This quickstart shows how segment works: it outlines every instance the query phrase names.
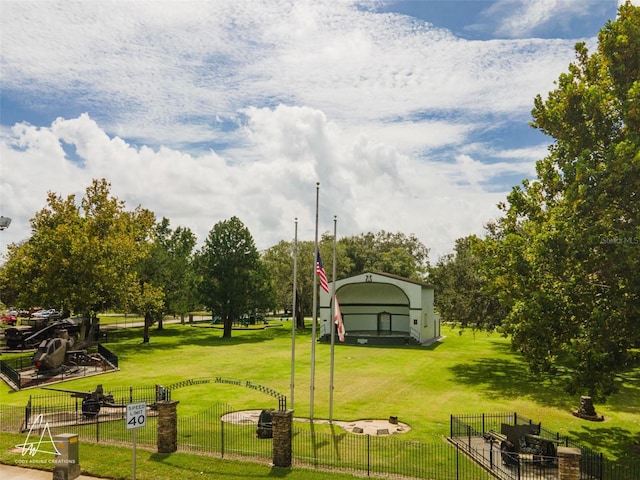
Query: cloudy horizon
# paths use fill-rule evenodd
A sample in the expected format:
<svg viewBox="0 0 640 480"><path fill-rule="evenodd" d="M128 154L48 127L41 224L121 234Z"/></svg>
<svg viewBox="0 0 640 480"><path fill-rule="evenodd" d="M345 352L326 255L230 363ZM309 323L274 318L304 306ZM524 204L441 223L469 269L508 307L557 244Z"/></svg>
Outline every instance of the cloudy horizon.
<svg viewBox="0 0 640 480"><path fill-rule="evenodd" d="M497 205L522 179L535 177L535 161L544 157L552 140L529 126L535 95L546 95L575 58L574 45L581 40L594 52L599 30L615 16L619 0L427 0L407 1L321 0L291 2L283 0L147 1L138 0L68 1L0 0L0 25L2 84L0 95L0 215L12 218L12 225L0 235L0 254L5 254L7 244L29 238L31 217L45 206L47 191L81 198L93 179L104 178L112 184L112 193L133 210L138 204L171 221L171 227L190 227L201 244L215 223L236 216L245 223L260 250L293 238L296 217L300 240L313 240L315 217L315 185L320 182L320 232L332 231L334 214L338 219L338 238L383 230L416 235L430 251L430 262L453 250L456 238L484 233L483 225L500 215Z"/></svg>

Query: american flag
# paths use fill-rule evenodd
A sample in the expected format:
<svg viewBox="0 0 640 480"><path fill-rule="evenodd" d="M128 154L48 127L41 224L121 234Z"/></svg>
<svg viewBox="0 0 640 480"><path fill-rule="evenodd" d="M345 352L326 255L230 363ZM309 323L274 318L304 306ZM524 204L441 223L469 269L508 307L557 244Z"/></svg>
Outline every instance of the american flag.
<svg viewBox="0 0 640 480"><path fill-rule="evenodd" d="M321 288L327 293L330 293L328 283L327 277L321 260L320 254L318 251L316 261L316 272L319 278Z"/></svg>
<svg viewBox="0 0 640 480"><path fill-rule="evenodd" d="M334 322L337 327L337 331L340 342L345 342L345 330L344 326L340 307L338 302L337 295L334 298L335 311L334 316Z"/></svg>

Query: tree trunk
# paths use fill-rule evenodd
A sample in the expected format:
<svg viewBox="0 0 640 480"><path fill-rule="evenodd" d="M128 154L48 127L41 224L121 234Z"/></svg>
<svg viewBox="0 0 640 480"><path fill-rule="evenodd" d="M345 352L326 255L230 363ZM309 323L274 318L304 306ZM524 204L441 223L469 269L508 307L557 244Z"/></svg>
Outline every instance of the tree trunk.
<svg viewBox="0 0 640 480"><path fill-rule="evenodd" d="M145 313L144 318L144 326L143 339L143 343L149 343L150 340L149 335L149 327L151 323L150 313Z"/></svg>
<svg viewBox="0 0 640 480"><path fill-rule="evenodd" d="M232 326L233 322L232 317L227 316L225 319L224 323L224 327L223 338L231 338L232 336L231 331L232 333Z"/></svg>

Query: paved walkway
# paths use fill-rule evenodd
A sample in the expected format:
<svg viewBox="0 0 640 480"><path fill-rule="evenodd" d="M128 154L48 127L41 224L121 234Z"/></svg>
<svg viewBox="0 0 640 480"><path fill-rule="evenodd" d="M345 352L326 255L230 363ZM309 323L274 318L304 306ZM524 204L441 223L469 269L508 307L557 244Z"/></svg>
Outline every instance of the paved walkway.
<svg viewBox="0 0 640 480"><path fill-rule="evenodd" d="M0 464L0 480L53 480L53 472L51 471L39 470ZM81 480L104 480L97 477L93 477L84 475L81 475L76 479Z"/></svg>

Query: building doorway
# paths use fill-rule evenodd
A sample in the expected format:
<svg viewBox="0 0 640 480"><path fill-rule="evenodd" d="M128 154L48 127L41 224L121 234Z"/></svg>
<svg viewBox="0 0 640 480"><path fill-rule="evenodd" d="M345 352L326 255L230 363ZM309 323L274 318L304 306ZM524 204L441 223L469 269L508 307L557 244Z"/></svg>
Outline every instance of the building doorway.
<svg viewBox="0 0 640 480"><path fill-rule="evenodd" d="M392 318L391 313L387 312L380 312L377 316L377 327L378 333L392 333Z"/></svg>

